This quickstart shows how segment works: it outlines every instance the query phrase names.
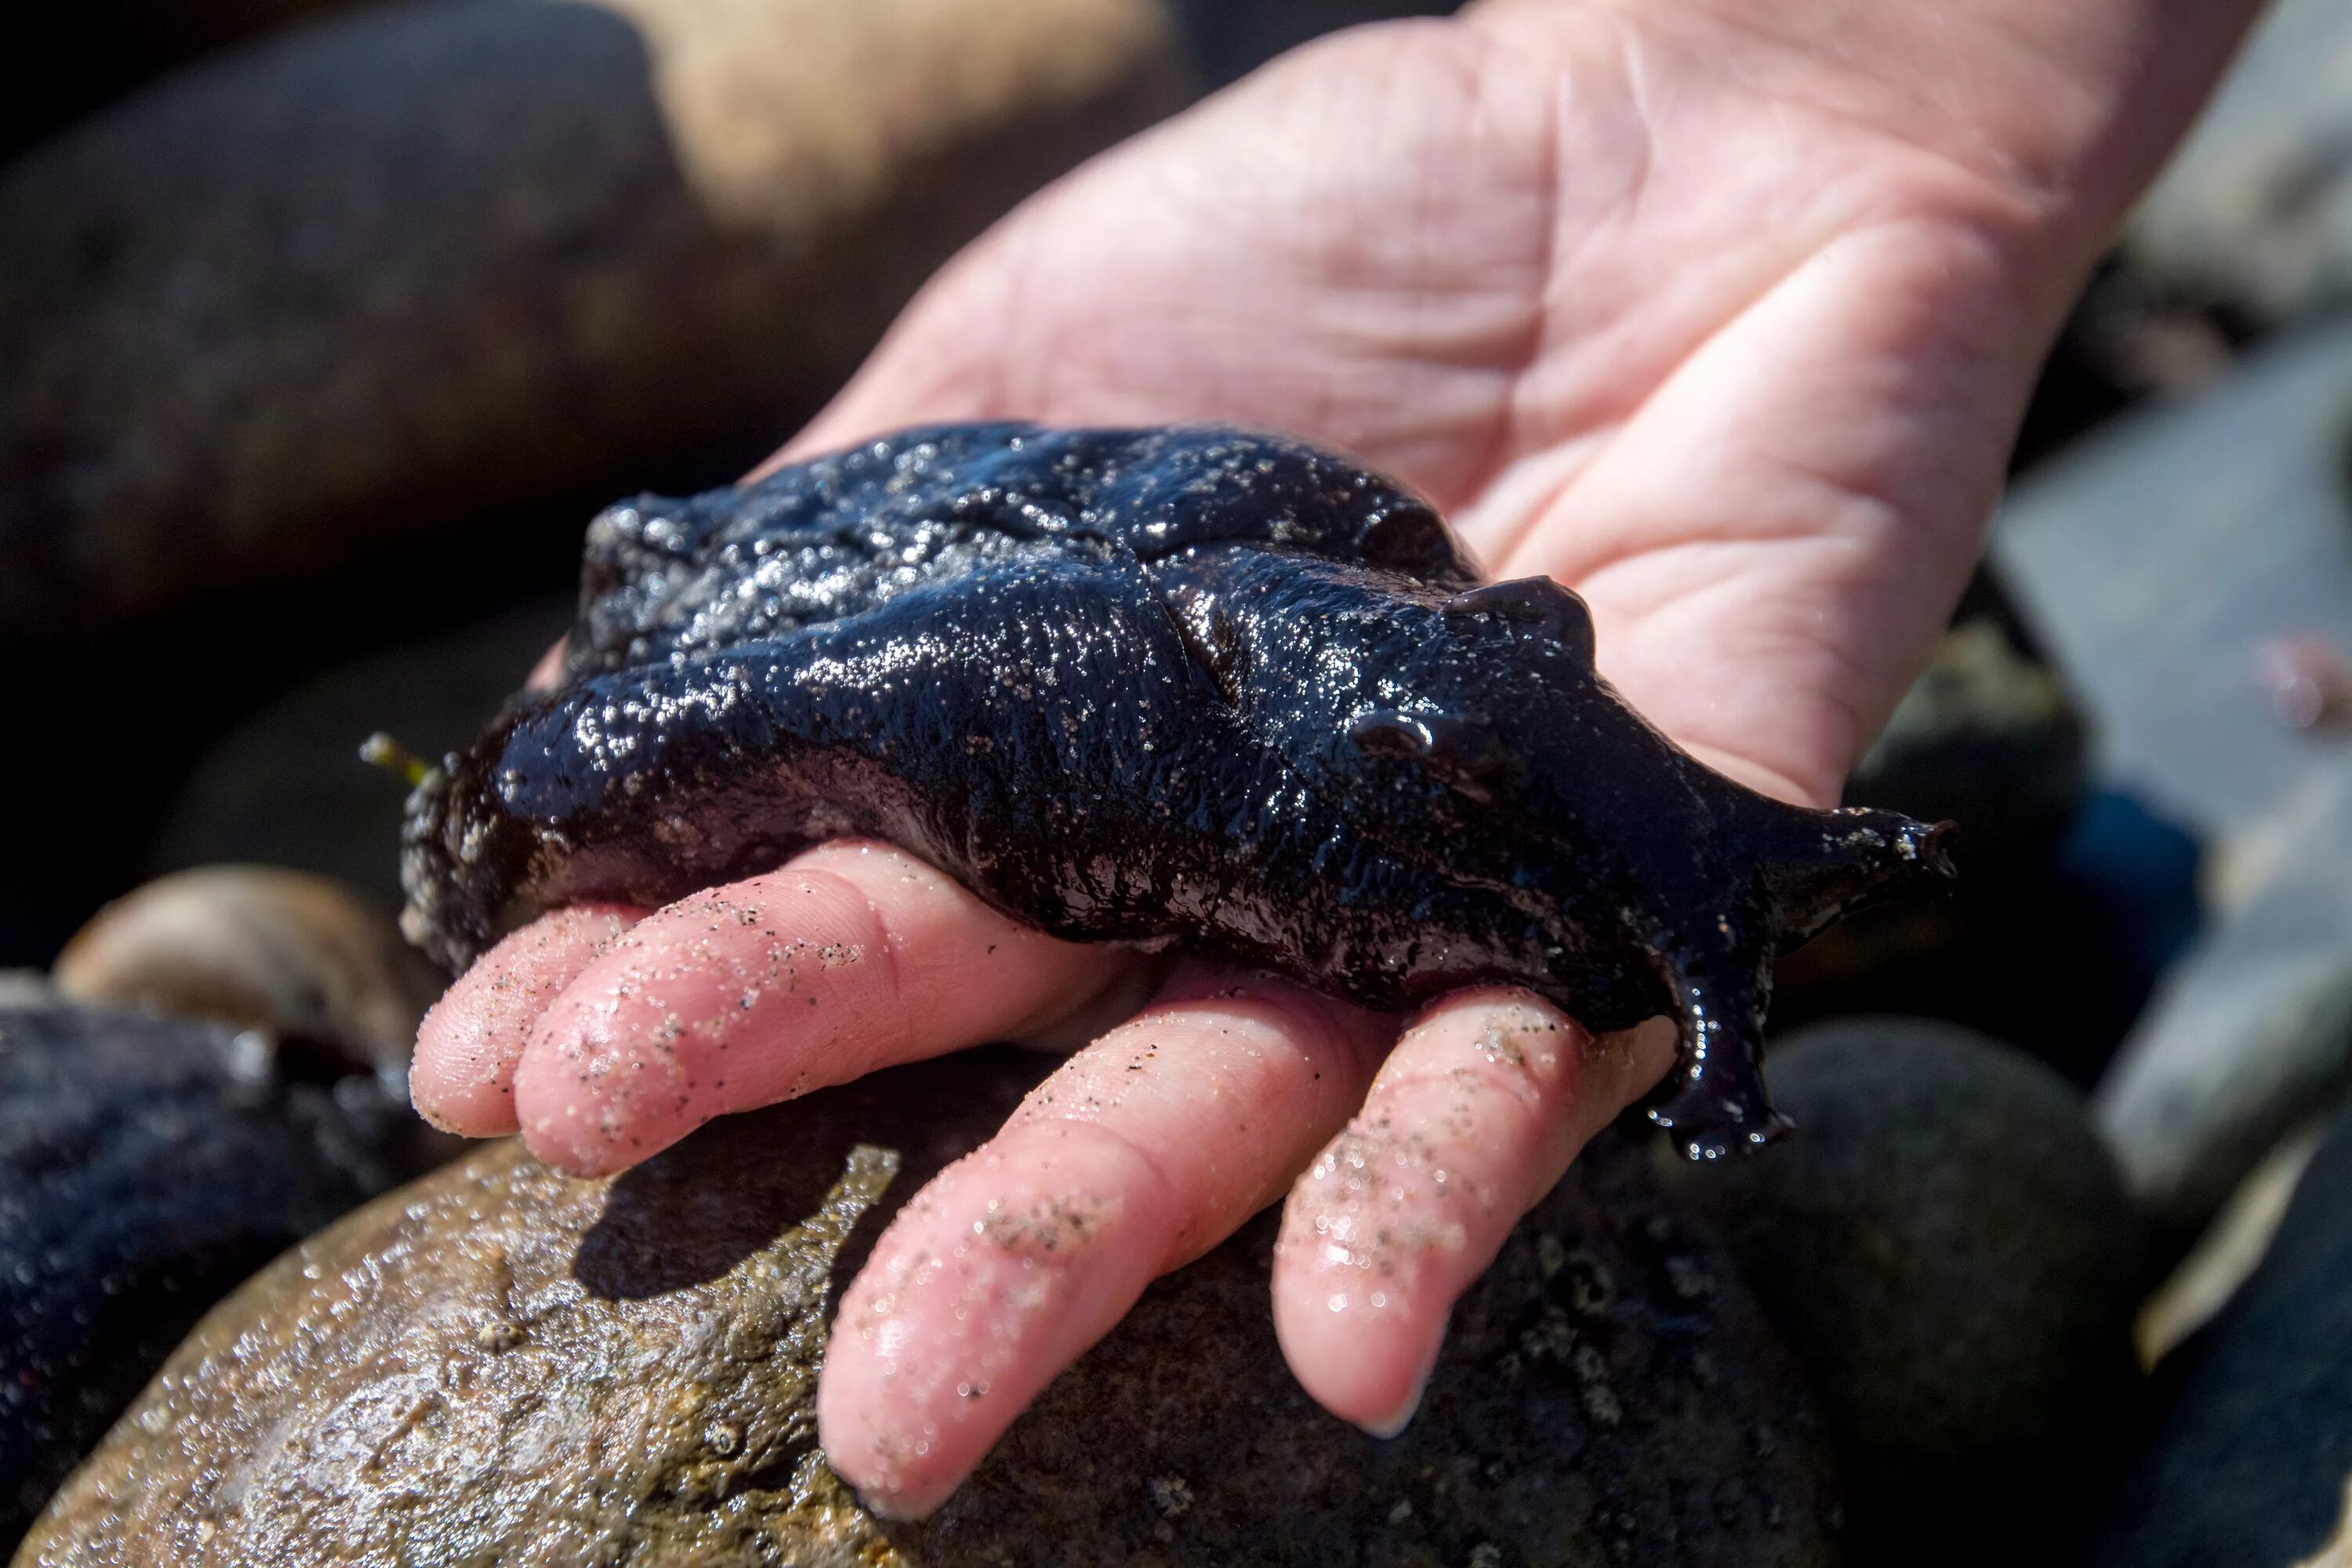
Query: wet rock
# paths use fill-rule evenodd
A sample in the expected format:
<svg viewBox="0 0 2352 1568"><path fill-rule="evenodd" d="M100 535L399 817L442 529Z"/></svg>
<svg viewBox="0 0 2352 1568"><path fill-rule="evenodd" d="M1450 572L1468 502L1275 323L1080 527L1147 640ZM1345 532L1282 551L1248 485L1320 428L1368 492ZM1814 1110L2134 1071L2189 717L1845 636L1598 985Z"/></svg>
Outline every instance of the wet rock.
<svg viewBox="0 0 2352 1568"><path fill-rule="evenodd" d="M362 762L357 749L367 735L383 731L421 756L436 757L467 743L572 621L574 598L567 595L515 606L445 635L418 638L322 672L267 706L233 730L200 758L164 817L149 858L159 871L226 861L257 861L331 876L377 898L399 900L397 837L409 784L394 773Z"/></svg>
<svg viewBox="0 0 2352 1568"><path fill-rule="evenodd" d="M2063 1561L2117 1459L2118 1440L2132 1414L2131 1321L2141 1279L2137 1221L2076 1089L2024 1054L1950 1025L1878 1017L1820 1026L1781 1042L1766 1063L1769 1087L1799 1130L1783 1144L1747 1160L1669 1170L1673 1188L1721 1226L1745 1276L1818 1388L1843 1463L1857 1563Z"/></svg>
<svg viewBox="0 0 2352 1568"><path fill-rule="evenodd" d="M922 1524L871 1517L832 1476L814 1443L812 1390L833 1300L894 1205L993 1126L1044 1067L1036 1057L991 1050L890 1072L790 1105L720 1121L627 1175L569 1182L500 1144L353 1215L258 1278L205 1322L53 1505L19 1563L361 1564L623 1561L646 1568L740 1563L905 1563L1799 1564L1829 1561L1830 1481L1807 1395L1737 1279L1655 1188L1641 1152L1604 1137L1463 1302L1426 1403L1403 1436L1382 1443L1316 1410L1284 1372L1265 1304L1273 1215L1166 1282L1018 1423L972 1481Z"/></svg>
<svg viewBox="0 0 2352 1568"><path fill-rule="evenodd" d="M2127 254L2148 275L2184 295L2217 300L2262 319L2312 315L2352 299L2352 16L2337 0L2280 0L2272 6L2195 129L2141 205L2128 229Z"/></svg>
<svg viewBox="0 0 2352 1568"><path fill-rule="evenodd" d="M261 1264L363 1199L416 1173L405 1137L421 1123L361 1078L358 1095L283 1078L259 1041L215 1026L71 1005L33 1004L0 1009L0 1546L14 1541L75 1461L96 1440L200 1314Z"/></svg>
<svg viewBox="0 0 2352 1568"><path fill-rule="evenodd" d="M2158 1376L2178 1389L2123 1491L2095 1561L2103 1568L2189 1568L2225 1563L2236 1568L2334 1568L2352 1550L2352 1121L2338 1121L2298 1184L2282 1225L2252 1278L2213 1322L2168 1358Z"/></svg>
<svg viewBox="0 0 2352 1568"><path fill-rule="evenodd" d="M267 1032L278 1049L318 1052L326 1069L341 1066L403 1079L418 1023L445 984L443 975L402 941L392 915L329 879L272 866L215 866L176 873L149 883L107 906L67 945L53 968L54 984L67 997Z"/></svg>
<svg viewBox="0 0 2352 1568"><path fill-rule="evenodd" d="M434 3L340 17L180 73L43 145L0 174L0 626L100 625L221 584L289 575L391 540L447 542L532 502L591 503L689 461L712 479L767 447L852 367L913 288L959 245L1038 184L1180 102L1184 77L1172 23L1155 0L605 0L602 5Z"/></svg>
<svg viewBox="0 0 2352 1568"><path fill-rule="evenodd" d="M2336 327L2252 357L2196 401L2127 419L2042 470L2019 490L1996 526L1991 562L2023 616L2088 711L2097 744L2093 771L2102 786L2130 793L2206 842L2208 913L2202 935L2158 991L2098 1089L2097 1113L2135 1194L2158 1220L2159 1250L2177 1258L2266 1151L2352 1082L2352 743L2324 726L2298 722L2297 692L2278 683L2281 648L2352 650L2352 478L2343 410L2352 405L2352 329Z"/></svg>

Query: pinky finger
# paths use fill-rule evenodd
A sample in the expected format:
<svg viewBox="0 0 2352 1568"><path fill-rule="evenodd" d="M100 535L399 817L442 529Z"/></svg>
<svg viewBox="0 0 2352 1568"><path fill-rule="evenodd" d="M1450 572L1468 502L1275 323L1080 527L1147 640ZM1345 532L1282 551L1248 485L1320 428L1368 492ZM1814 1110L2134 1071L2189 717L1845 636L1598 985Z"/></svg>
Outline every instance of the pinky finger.
<svg viewBox="0 0 2352 1568"><path fill-rule="evenodd" d="M422 1021L410 1074L411 1096L419 1113L438 1129L471 1137L499 1136L519 1130L512 1087L515 1068L536 1026L554 999L624 932L645 917L646 910L619 904L583 904L558 910L506 936L455 982Z"/></svg>
<svg viewBox="0 0 2352 1568"><path fill-rule="evenodd" d="M1413 1414L1439 1351L1453 1302L1493 1261L1512 1227L1558 1181L1588 1139L1662 1078L1673 1061L1674 1032L1660 1020L1627 1033L1596 1038L1549 1005L1524 991L1480 990L1445 998L1412 1023L1381 1068L1360 1113L1299 1180L1288 1198L1274 1272L1274 1320L1287 1361L1307 1392L1330 1411L1382 1436L1400 1432Z"/></svg>

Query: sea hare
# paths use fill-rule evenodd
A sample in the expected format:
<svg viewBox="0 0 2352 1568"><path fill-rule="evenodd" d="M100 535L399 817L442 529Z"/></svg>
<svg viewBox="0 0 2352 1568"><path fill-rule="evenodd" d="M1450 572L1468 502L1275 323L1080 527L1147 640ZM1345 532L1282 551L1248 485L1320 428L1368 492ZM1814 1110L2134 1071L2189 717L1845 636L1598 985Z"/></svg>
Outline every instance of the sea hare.
<svg viewBox="0 0 2352 1568"><path fill-rule="evenodd" d="M1756 1067L1774 955L1864 901L1950 876L1941 830L1885 811L1792 807L1725 779L1675 748L1597 676L1586 606L1545 578L1484 584L1428 503L1343 459L1280 437L1226 429L1065 430L992 423L912 430L688 500L644 497L609 508L589 528L580 611L560 690L517 700L472 747L429 773L412 798L403 843L409 934L455 967L536 911L590 898L652 905L770 868L814 840L864 834L905 846L1017 917L1069 939L1182 942L1373 1007L1394 1008L1471 982L1528 985L1601 1031L1667 1014L1680 1026L1681 1063L1649 1111L1693 1158L1769 1139L1779 1129Z"/></svg>

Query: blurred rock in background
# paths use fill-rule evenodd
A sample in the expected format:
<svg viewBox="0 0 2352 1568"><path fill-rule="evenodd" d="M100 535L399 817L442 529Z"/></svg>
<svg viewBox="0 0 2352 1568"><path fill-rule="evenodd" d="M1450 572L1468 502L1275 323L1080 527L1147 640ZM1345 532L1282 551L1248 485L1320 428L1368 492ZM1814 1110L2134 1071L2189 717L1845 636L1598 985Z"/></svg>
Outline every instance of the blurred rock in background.
<svg viewBox="0 0 2352 1568"><path fill-rule="evenodd" d="M1181 102L1189 80L1180 41L1156 0L1027 0L1020 5L893 0L845 8L824 0L612 0L608 4L421 2L318 25L179 74L28 153L0 174L0 353L1 625L87 630L220 587L298 575L394 538L446 540L451 571L464 570L467 531L551 496L625 491L695 461L747 465L846 373L928 272L1022 195Z"/></svg>
<svg viewBox="0 0 2352 1568"><path fill-rule="evenodd" d="M2076 1089L2023 1053L1949 1024L1881 1016L1815 1026L1778 1041L1765 1066L1773 1098L1797 1126L1786 1142L1756 1157L1691 1166L1656 1148L1672 1190L1722 1228L1743 1273L1817 1390L1842 1461L1855 1568L1881 1564L2069 1563L2126 1461L2138 1408L2130 1327L2144 1283L2140 1221Z"/></svg>
<svg viewBox="0 0 2352 1568"><path fill-rule="evenodd" d="M2194 132L2143 202L2130 226L2125 248L2134 266L2173 293L2209 300L2252 319L2274 323L2352 307L2352 12L2337 0L2275 0Z"/></svg>
<svg viewBox="0 0 2352 1568"><path fill-rule="evenodd" d="M2100 1568L2332 1568L2352 1559L2352 1121L2339 1121L2299 1181L2279 1231L2250 1281L2216 1320L2173 1352L2158 1373L2178 1390L2124 1491L2096 1561Z"/></svg>
<svg viewBox="0 0 2352 1568"><path fill-rule="evenodd" d="M47 973L37 970L12 968L0 971L0 1009L47 1005L56 999L56 993Z"/></svg>
<svg viewBox="0 0 2352 1568"><path fill-rule="evenodd" d="M362 1072L379 1075L397 1101L404 1102L406 1069L421 1017L446 984L446 976L401 938L390 901L378 905L330 879L272 866L219 865L181 871L145 885L110 904L63 949L51 973L58 993L75 1001L223 1024L262 1034L279 1054L305 1053L313 1072L332 1079Z"/></svg>
<svg viewBox="0 0 2352 1568"><path fill-rule="evenodd" d="M247 1275L354 1205L425 1169L444 1150L415 1136L422 1123L370 1073L323 1080L289 1070L266 1035L101 1008L31 1001L0 1009L0 1552L5 1552L82 1452L100 1435L200 1313Z"/></svg>
<svg viewBox="0 0 2352 1568"><path fill-rule="evenodd" d="M2208 844L2206 930L2165 981L2098 1089L2098 1112L2136 1193L2157 1217L2163 1252L2177 1258L2267 1149L2352 1084L2352 744L2326 722L2327 650L2352 650L2352 330L2339 327L2266 348L2199 397L2124 419L2020 486L1994 531L1993 570L2090 716L2095 778L2182 822Z"/></svg>

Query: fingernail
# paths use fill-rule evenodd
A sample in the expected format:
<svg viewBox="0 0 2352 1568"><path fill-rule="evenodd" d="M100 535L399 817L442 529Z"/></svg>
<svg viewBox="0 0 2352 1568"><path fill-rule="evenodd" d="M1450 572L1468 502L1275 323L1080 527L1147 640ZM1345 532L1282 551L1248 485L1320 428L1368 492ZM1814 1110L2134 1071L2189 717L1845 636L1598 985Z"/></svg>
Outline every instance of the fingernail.
<svg viewBox="0 0 2352 1568"><path fill-rule="evenodd" d="M926 1519L950 1496L955 1489L950 1487L944 1490L929 1493L859 1489L857 1496L868 1511L883 1519L904 1522L915 1522Z"/></svg>
<svg viewBox="0 0 2352 1568"><path fill-rule="evenodd" d="M1360 1423L1361 1429L1379 1438L1387 1439L1400 1436L1413 1419L1423 1400L1443 1347L1444 1336L1442 1331L1433 1343L1405 1398L1391 1415L1382 1419Z"/></svg>

